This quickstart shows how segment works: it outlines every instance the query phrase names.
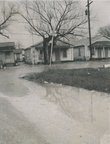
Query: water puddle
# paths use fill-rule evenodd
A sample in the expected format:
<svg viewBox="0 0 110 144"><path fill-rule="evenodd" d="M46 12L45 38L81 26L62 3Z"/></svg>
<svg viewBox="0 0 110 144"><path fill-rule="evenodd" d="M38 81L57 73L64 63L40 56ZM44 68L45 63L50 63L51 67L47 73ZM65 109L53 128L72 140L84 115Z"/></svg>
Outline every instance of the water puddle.
<svg viewBox="0 0 110 144"><path fill-rule="evenodd" d="M92 132L99 137L102 137L108 130L109 132L110 121L109 117L110 117L109 105L110 99L110 95L105 93L102 93L94 91L90 91L79 88L69 87L71 86L65 86L57 84L45 84L46 94L45 98L49 101L57 104L60 106L64 113L78 122L82 123L84 126Z"/></svg>

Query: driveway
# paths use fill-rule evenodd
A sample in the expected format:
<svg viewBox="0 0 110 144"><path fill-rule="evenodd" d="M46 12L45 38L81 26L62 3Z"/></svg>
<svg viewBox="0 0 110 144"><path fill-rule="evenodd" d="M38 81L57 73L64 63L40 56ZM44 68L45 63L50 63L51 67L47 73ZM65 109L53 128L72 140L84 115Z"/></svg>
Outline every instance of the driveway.
<svg viewBox="0 0 110 144"><path fill-rule="evenodd" d="M91 92L86 91L82 89L76 89L76 88L59 85L48 84L44 85L39 85L25 80L19 79L20 75L30 72L40 72L44 70L44 69L48 69L48 66L39 65L34 67L35 66L30 66L21 64L20 66L7 68L6 70L0 70L0 143L3 144L74 144L72 143L79 144L92 144L96 143L99 144L109 144L109 95L103 93ZM70 68L74 67L77 68L86 66L90 66L90 63L82 62L75 63L61 64L55 64L51 66L54 68Z"/></svg>

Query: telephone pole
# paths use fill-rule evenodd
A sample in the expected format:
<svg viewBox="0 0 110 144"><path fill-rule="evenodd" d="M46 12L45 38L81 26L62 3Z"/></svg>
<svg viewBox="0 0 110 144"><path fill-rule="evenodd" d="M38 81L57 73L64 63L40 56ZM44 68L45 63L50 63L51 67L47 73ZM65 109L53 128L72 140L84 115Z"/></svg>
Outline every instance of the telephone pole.
<svg viewBox="0 0 110 144"><path fill-rule="evenodd" d="M86 4L87 10L86 9L85 13L88 17L88 25L89 35L89 39L90 53L90 61L92 58L92 52L91 39L91 30L90 17L90 4L94 1L87 0L87 6Z"/></svg>

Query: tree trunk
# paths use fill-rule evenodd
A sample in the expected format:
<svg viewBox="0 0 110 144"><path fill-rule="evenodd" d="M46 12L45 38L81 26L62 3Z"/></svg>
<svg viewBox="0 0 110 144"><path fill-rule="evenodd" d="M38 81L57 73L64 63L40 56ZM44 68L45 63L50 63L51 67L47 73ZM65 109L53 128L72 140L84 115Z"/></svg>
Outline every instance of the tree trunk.
<svg viewBox="0 0 110 144"><path fill-rule="evenodd" d="M49 51L48 46L49 40L46 39L48 38L44 38L43 40L43 44L44 56L44 64L49 64Z"/></svg>
<svg viewBox="0 0 110 144"><path fill-rule="evenodd" d="M50 36L46 38L43 38L43 43L44 57L44 64L49 64L50 60L50 50L49 43L52 38L52 36Z"/></svg>

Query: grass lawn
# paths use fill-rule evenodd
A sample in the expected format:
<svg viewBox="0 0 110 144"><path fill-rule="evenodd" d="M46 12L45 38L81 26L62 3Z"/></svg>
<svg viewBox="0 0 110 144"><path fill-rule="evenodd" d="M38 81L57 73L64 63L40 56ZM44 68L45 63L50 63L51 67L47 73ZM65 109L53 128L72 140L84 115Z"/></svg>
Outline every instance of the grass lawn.
<svg viewBox="0 0 110 144"><path fill-rule="evenodd" d="M66 85L77 87L78 87L90 90L94 90L102 92L110 93L110 68L100 68L96 69L90 68L85 68L83 69L73 69L65 70L61 69L55 70L50 70L39 73L31 73L22 78L24 78L31 81L37 82L44 83L44 81L46 81L50 83L52 82L55 83Z"/></svg>

